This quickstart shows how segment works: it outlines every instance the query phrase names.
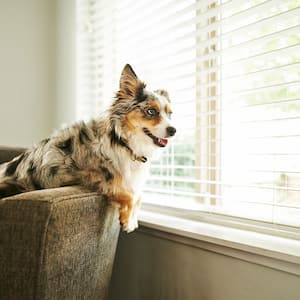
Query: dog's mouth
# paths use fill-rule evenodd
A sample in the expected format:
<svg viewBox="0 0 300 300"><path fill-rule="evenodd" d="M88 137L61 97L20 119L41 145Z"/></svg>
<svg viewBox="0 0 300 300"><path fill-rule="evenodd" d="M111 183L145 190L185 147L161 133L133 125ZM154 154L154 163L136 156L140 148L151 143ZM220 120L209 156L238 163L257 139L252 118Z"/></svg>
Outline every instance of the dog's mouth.
<svg viewBox="0 0 300 300"><path fill-rule="evenodd" d="M151 133L149 129L145 128L143 128L143 130L146 135L152 139L154 144L160 147L165 147L168 143L168 139L160 138L155 136Z"/></svg>

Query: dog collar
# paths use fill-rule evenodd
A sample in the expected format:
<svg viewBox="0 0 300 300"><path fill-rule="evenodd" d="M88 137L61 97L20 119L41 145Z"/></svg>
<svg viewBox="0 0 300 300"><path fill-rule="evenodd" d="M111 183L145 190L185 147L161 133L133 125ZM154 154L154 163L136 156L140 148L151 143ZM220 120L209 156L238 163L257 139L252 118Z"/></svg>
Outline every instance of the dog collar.
<svg viewBox="0 0 300 300"><path fill-rule="evenodd" d="M128 150L130 154L133 161L138 161L144 163L148 162L147 161L147 158L144 156L137 156L129 146L127 140L124 138L116 134L116 132L115 128L113 128L110 133L111 146L117 144L123 147Z"/></svg>
<svg viewBox="0 0 300 300"><path fill-rule="evenodd" d="M139 161L143 163L146 163L147 162L147 158L144 156L138 156L134 155L134 159L132 160L136 161Z"/></svg>

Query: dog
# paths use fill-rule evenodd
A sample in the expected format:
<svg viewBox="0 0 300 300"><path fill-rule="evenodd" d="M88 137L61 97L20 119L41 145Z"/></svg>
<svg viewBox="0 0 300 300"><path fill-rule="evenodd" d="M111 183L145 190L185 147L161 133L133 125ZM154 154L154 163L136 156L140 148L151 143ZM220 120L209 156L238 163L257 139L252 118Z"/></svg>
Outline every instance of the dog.
<svg viewBox="0 0 300 300"><path fill-rule="evenodd" d="M167 91L163 90L150 91L146 89L146 84L139 79L131 66L127 64L123 69L120 79L119 88L109 109L102 115L87 122L82 121L71 126L58 131L49 138L43 140L35 146L10 161L0 165L0 198L9 196L28 191L74 185L80 185L90 190L99 192L105 195L110 202L119 207L119 218L123 231L130 232L138 227L137 215L141 202L141 192L148 172L150 161L156 159L161 150L167 146L169 139L175 135L176 129L171 124L171 102Z"/></svg>

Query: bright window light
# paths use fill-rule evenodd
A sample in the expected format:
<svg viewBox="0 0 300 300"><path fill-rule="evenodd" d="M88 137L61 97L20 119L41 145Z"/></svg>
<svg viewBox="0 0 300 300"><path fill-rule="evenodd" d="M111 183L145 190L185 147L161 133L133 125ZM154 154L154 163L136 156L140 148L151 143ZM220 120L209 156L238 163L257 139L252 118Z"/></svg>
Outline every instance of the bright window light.
<svg viewBox="0 0 300 300"><path fill-rule="evenodd" d="M113 97L122 67L127 63L132 64L137 72L150 88L166 88L171 95L177 132L176 137L160 159L151 166L151 174L145 189L145 200L153 204L221 214L292 226L300 227L300 0L278 1L249 0L245 1L190 0L136 1L130 0L98 1L79 0L78 5L79 9L78 58L79 72L78 109L80 118L91 116L95 109L102 110Z"/></svg>

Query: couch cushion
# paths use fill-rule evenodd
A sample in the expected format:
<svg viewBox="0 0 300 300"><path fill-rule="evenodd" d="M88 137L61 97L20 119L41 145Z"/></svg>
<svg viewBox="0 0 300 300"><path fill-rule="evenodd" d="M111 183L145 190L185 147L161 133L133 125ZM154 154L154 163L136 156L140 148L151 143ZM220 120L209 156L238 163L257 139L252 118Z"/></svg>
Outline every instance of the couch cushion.
<svg viewBox="0 0 300 300"><path fill-rule="evenodd" d="M0 200L0 292L3 299L106 299L119 231L118 210L106 202L105 198L98 194L88 192L78 187L67 187L36 191L21 194Z"/></svg>

